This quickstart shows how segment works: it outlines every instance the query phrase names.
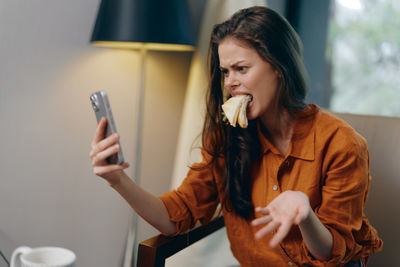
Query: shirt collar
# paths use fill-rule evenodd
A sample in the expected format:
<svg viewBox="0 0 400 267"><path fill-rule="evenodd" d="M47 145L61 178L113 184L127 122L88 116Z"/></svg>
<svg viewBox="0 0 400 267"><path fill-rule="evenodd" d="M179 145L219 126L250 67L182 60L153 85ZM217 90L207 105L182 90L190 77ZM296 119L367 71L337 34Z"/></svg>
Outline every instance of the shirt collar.
<svg viewBox="0 0 400 267"><path fill-rule="evenodd" d="M293 125L293 133L290 145L289 150L288 156L296 157L297 158L307 160L314 160L315 154L315 129L314 124L316 115L319 110L318 106L313 104L309 104L306 108L296 114ZM260 119L258 122L258 134L261 144L264 155L270 151L277 154L279 152L274 146L263 134L261 130Z"/></svg>

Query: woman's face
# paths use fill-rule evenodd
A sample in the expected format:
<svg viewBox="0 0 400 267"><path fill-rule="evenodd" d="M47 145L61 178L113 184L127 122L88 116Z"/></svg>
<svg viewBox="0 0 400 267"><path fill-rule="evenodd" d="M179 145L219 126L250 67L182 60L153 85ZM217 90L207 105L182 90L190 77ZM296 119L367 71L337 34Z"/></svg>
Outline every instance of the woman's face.
<svg viewBox="0 0 400 267"><path fill-rule="evenodd" d="M245 94L252 96L252 100L249 104L247 110L247 118L251 120L260 117L267 116L277 111L278 103L277 104L278 88L278 71L276 70L257 53L257 51L242 41L232 38L226 38L218 45L218 50L221 72L224 76L224 88L233 96Z"/></svg>

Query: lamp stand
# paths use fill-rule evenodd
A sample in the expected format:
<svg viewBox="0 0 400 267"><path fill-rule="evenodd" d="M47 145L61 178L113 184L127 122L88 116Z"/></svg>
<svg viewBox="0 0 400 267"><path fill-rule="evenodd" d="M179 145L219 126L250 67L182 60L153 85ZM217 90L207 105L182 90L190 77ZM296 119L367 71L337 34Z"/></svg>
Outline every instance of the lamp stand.
<svg viewBox="0 0 400 267"><path fill-rule="evenodd" d="M140 71L139 88L137 96L137 106L136 140L136 148L135 155L134 174L133 178L136 184L140 185L141 181L141 169L142 149L144 109L145 89L145 76L147 50L144 46L139 50L140 54ZM128 236L125 247L125 253L124 258L123 267L132 267L136 266L137 258L137 253L136 253L138 245L137 231L138 227L138 216L136 212L133 212L131 222L129 228Z"/></svg>

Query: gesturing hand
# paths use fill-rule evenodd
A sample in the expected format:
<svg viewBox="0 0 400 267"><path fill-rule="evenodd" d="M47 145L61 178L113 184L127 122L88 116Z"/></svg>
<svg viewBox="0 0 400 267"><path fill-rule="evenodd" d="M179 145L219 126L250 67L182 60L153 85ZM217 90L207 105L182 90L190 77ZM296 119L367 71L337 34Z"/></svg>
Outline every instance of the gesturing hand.
<svg viewBox="0 0 400 267"><path fill-rule="evenodd" d="M251 224L254 226L265 225L255 234L255 238L259 239L270 233L275 232L274 236L270 242L270 246L274 247L280 243L285 238L293 224L298 225L308 217L311 211L308 197L303 192L297 191L285 191L277 197L267 206L263 208L261 207L256 207L255 211L264 215L264 216L253 220Z"/></svg>

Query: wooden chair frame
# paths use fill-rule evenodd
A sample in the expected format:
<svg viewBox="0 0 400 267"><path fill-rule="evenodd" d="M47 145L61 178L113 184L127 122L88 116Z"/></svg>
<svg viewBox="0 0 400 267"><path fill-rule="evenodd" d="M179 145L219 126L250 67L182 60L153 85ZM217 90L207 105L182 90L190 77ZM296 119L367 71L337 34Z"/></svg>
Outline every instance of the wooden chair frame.
<svg viewBox="0 0 400 267"><path fill-rule="evenodd" d="M164 267L166 258L171 256L196 242L222 228L225 226L223 216L218 216L209 223L192 229L186 233L171 237L160 234L160 235L153 237L144 241L139 244L138 252L137 267Z"/></svg>

